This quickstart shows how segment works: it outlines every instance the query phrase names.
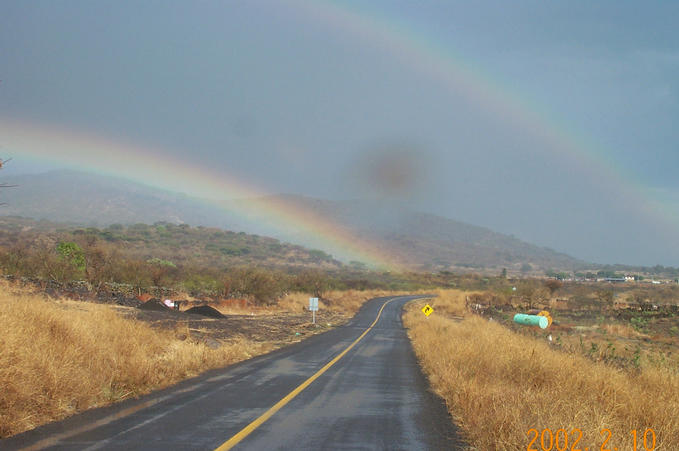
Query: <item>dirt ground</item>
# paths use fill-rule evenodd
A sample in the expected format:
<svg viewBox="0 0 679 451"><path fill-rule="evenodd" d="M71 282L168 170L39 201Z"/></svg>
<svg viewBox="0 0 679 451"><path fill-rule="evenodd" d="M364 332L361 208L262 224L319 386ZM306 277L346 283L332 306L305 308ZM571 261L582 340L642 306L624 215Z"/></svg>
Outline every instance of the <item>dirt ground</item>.
<svg viewBox="0 0 679 451"><path fill-rule="evenodd" d="M308 336L326 331L330 328L346 323L350 319L349 315L341 313L328 311L319 311L316 315L316 325L312 324L312 317L311 312L302 312L298 313L282 312L247 314L225 314L223 318L211 318L200 315L171 310L164 311L144 310L135 307L115 306L116 310L125 316L148 323L153 327L173 331L177 338L214 343L209 340L227 341L244 338L257 342L272 342L276 347L296 342Z"/></svg>
<svg viewBox="0 0 679 451"><path fill-rule="evenodd" d="M679 364L679 313L670 309L660 309L656 311L642 311L634 309L616 310L600 306L580 305L572 302L568 309L552 309L545 305L539 308L549 310L554 321L549 328L542 330L537 328L518 325L512 322L513 315L521 310L499 307L485 310L482 314L496 320L518 333L532 336L547 341L556 348L585 355L596 361L604 361L618 367L637 367L645 363L655 364L660 363L675 367Z"/></svg>

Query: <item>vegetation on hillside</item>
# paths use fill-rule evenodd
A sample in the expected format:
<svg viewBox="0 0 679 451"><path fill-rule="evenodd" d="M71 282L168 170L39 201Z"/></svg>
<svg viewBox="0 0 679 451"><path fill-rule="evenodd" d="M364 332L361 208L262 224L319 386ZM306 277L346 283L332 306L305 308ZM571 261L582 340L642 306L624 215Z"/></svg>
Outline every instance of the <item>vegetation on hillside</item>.
<svg viewBox="0 0 679 451"><path fill-rule="evenodd" d="M6 276L28 278L44 286L65 286L62 292L73 293L84 287L92 293L109 294L117 290L130 295L169 289L174 295L217 299L230 298L245 298L259 304L274 304L287 293L301 291L323 298L329 289L350 289L416 290L441 286L465 288L487 288L507 280L470 274L461 275L446 271L435 273L398 273L370 271L358 264L342 265L323 252L280 242L274 239L217 229L160 223L152 225L137 224L129 226L113 225L103 229L78 227L20 218L0 217L0 271Z"/></svg>
<svg viewBox="0 0 679 451"><path fill-rule="evenodd" d="M61 283L84 281L95 291L110 288L110 284L125 284L140 292L156 287L168 288L192 295L223 297L250 297L258 303L272 303L291 289L303 289L320 294L332 285L323 271L339 270L343 266L323 252L279 242L275 239L209 228L159 223L152 225L137 224L129 226L113 225L104 229L70 227L16 218L2 218L0 230L0 270L7 275L33 278Z"/></svg>
<svg viewBox="0 0 679 451"><path fill-rule="evenodd" d="M284 243L272 238L205 227L192 227L186 224L156 223L152 225L136 224L127 226L116 224L101 229L93 227L85 228L19 218L3 217L0 221L0 244L6 248L49 244L63 242L77 242L81 247L98 248L104 251L110 251L114 248L126 257L141 260L157 258L184 265L215 266L225 265L234 266L255 264L268 267L311 266L315 267L334 268L340 267L340 263L322 251L306 249L300 246Z"/></svg>
<svg viewBox="0 0 679 451"><path fill-rule="evenodd" d="M334 224L393 256L401 266L421 271L454 270L460 272L482 272L492 275L504 266L512 273L532 273L527 264L534 270L543 271L548 268L571 270L585 263L559 252L524 242L514 237L450 219L390 205L377 201L332 201L293 195L267 196L265 204L278 204L281 209L301 209ZM158 221L183 222L199 225L219 226L240 230L255 230L260 234L272 233L277 229L273 223L270 228L255 216L234 215L231 211L241 211L256 204L256 200L236 201L225 204L225 208L216 208L197 199L120 179L82 172L61 170L40 174L7 178L11 183L21 185L12 194L12 199L4 209L4 214L107 227L112 224L154 223ZM293 230L276 230L284 240L314 247L320 246L316 239ZM350 254L342 255L343 248L337 247L332 251L335 256L352 258ZM239 245L226 250L238 252Z"/></svg>

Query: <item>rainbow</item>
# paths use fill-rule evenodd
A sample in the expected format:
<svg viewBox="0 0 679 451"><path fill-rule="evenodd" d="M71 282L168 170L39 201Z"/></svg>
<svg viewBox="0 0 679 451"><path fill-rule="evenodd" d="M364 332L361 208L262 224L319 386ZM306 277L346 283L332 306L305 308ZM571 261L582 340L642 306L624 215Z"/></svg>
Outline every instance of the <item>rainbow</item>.
<svg viewBox="0 0 679 451"><path fill-rule="evenodd" d="M221 169L200 166L192 161L170 156L161 149L106 139L87 132L75 132L49 125L24 122L13 119L0 118L0 132L3 147L15 157L19 156L72 167L100 174L121 177L150 186L170 191L181 192L200 198L218 208L225 209L225 199L239 199L229 204L228 211L248 220L266 221L274 229L282 231L291 228L318 243L327 250L380 269L401 270L395 257L340 225L332 223L318 214L295 203L272 197L266 192Z"/></svg>
<svg viewBox="0 0 679 451"><path fill-rule="evenodd" d="M354 38L363 45L371 45L389 54L407 69L428 78L447 91L461 97L488 114L490 118L533 137L545 147L537 146L531 150L535 153L551 152L565 164L578 169L579 176L588 177L600 186L636 209L636 214L653 220L655 225L674 235L679 224L679 212L675 206L661 200L631 172L625 169L611 157L611 152L566 125L564 120L557 117L545 108L531 103L469 63L468 59L463 58L448 47L444 48L427 38L426 34L393 20L381 19L370 13L362 11L359 6L340 5L332 1L288 0L289 4L304 18L312 23L325 25L325 29L334 30Z"/></svg>
<svg viewBox="0 0 679 451"><path fill-rule="evenodd" d="M290 0L288 4L300 19L323 25L386 52L407 69L427 77L449 92L463 97L497 121L531 135L545 145L536 147L532 152L552 152L564 162L579 169L579 175L594 179L601 187L634 207L639 215L652 219L673 234L679 224L679 215L676 208L655 198L644 185L614 161L604 149L570 129L544 109L531 104L469 64L460 56L431 42L426 36L400 24L377 18L359 10L325 1ZM264 220L308 234L331 250L340 250L358 260L380 268L395 268L397 259L392 255L344 228L292 203L268 200L266 191L221 169L201 166L190 160L170 156L162 149L111 140L85 132L19 120L0 118L0 134L3 147L15 156L35 158L63 165L69 165L101 174L119 176L167 190L181 192L210 201L224 209L222 201L227 198L256 199L234 212L249 218L255 209Z"/></svg>

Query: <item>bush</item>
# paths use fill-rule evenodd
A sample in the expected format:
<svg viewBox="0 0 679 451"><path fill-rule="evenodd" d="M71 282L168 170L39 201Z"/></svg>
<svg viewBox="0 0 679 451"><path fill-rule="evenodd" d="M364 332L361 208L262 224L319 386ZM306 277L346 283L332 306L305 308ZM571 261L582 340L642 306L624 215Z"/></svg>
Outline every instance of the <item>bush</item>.
<svg viewBox="0 0 679 451"><path fill-rule="evenodd" d="M256 267L240 267L232 270L225 275L224 282L228 296L237 298L246 297L251 297L256 304L272 305L276 303L284 293L283 277L280 273Z"/></svg>
<svg viewBox="0 0 679 451"><path fill-rule="evenodd" d="M294 279L293 288L297 291L301 291L311 293L314 297L323 298L325 293L331 288L332 282L330 278L320 270L306 270L298 274Z"/></svg>

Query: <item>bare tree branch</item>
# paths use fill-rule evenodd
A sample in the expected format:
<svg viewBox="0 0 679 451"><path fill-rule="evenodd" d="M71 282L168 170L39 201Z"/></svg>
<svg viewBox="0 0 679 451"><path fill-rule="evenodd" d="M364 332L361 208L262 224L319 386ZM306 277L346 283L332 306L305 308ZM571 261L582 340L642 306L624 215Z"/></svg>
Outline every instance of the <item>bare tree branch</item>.
<svg viewBox="0 0 679 451"><path fill-rule="evenodd" d="M0 159L0 168L1 170L3 166L8 162L12 160L12 158L11 158L4 160Z"/></svg>
<svg viewBox="0 0 679 451"><path fill-rule="evenodd" d="M3 188L14 187L18 185L11 185L7 183L1 182L0 183L0 188ZM7 162L11 161L11 158L4 160L0 159L0 169L2 169ZM7 205L5 202L0 202L0 206L4 206Z"/></svg>

